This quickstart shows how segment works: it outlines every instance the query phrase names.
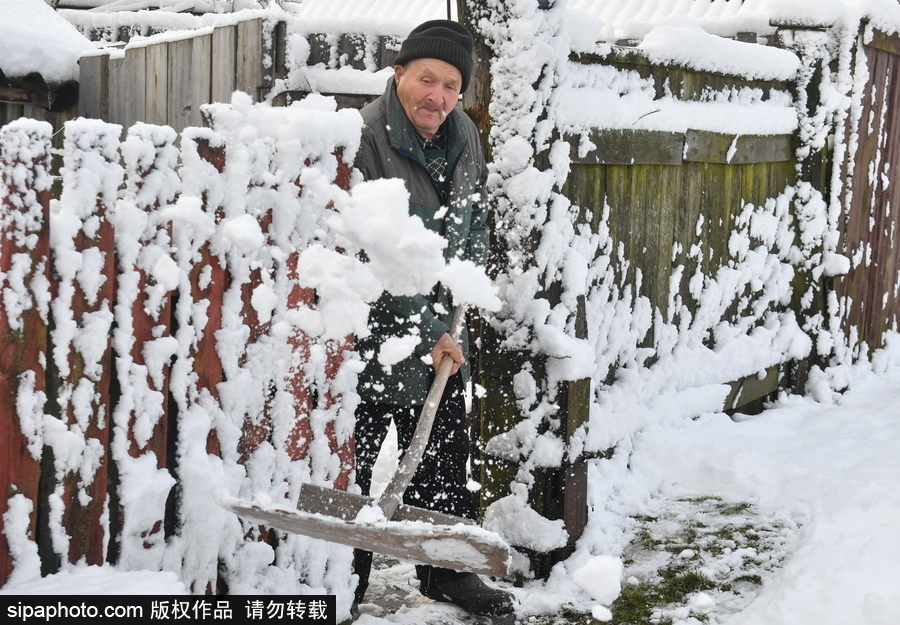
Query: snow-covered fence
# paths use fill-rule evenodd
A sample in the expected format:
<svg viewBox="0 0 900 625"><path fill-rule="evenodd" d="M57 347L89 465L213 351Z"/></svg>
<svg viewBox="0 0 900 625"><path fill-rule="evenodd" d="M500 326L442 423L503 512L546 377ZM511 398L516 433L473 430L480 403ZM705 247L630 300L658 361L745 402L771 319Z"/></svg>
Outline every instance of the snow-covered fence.
<svg viewBox="0 0 900 625"><path fill-rule="evenodd" d="M860 33L852 61L859 72L865 71L868 81L857 85L853 91L850 118L845 126L844 150L836 168L842 187L837 189L846 218L840 222L841 247L844 256L850 260L847 275L835 284L841 327L851 338L849 347L871 351L880 347L888 330L896 330L900 321L900 257L897 247L900 240L900 186L896 181L897 150L900 145L900 127L896 113L900 100L900 91L895 83L900 67L900 38L875 31Z"/></svg>
<svg viewBox="0 0 900 625"><path fill-rule="evenodd" d="M59 198L51 201L50 124L21 118L0 130L0 199L2 203L2 341L0 424L4 446L0 583L37 576L80 562L99 564L112 560L126 569L174 570L193 591L245 592L247 580L271 591L299 591L303 584L346 592L350 558L345 548L311 550L303 536L280 536L242 521L214 503L217 488L234 495L292 500L302 481L347 488L352 467L352 409L343 393L355 379L350 340L307 334L297 316L316 314L316 292L299 274L298 257L314 240L320 247L329 210L321 185L347 189L360 123L358 115L308 104L305 109L255 107L240 93L231 104L208 109L211 128L187 128L179 139L172 127L135 124L120 144L121 126L82 118L66 123ZM315 180L318 194L306 193L301 176Z"/></svg>
<svg viewBox="0 0 900 625"><path fill-rule="evenodd" d="M510 483L519 503L560 522L569 533L555 544L525 536L514 545L557 548L550 559L539 554L534 570L547 571L576 547L573 540L585 523L602 523L603 513L586 516L579 478L627 462L632 434L649 424L734 408L782 388L828 397L842 382L840 366L865 350L839 319L848 306L863 307L887 327L896 328L896 272L890 225L894 223L891 194L867 194L858 217L839 206L844 181L828 167L845 157L845 104L866 94L885 94L885 82L868 85L869 68L888 64L858 62L850 55L874 35L838 25L833 32L789 26L778 32L779 48L714 38L695 26L660 26L635 49L575 40L577 33L554 12L488 0L485 4L497 12L496 27L482 30L495 55L490 68L497 266L506 308L487 322L481 384L488 390L479 400L485 463L494 471L482 474L485 498L500 497ZM890 174L891 134L879 131L879 115L891 107L851 109L847 136L872 136L870 147L862 152L854 184L894 189ZM874 266L886 272L878 288L862 288L842 300L832 290L851 261L860 266L857 282L869 286L881 278ZM855 252L837 241L845 221L870 240ZM601 476L587 490L595 495L605 487ZM822 373L833 355L834 372ZM540 537L555 537L549 524Z"/></svg>
<svg viewBox="0 0 900 625"><path fill-rule="evenodd" d="M0 268L4 298L3 312L0 316L0 335L4 343L0 353L0 438L3 448L0 458L0 473L4 478L4 496L0 498L0 510L4 531L0 539L0 579L7 580L12 572L13 560L32 567L35 563L26 561L35 554L27 549L20 549L16 540L7 538L11 533L35 538L42 441L38 433L43 409L42 396L46 387L49 305L49 244L48 219L51 182L50 165L50 129L45 125L21 124L16 128L9 126L0 129L0 206L2 210L0 217Z"/></svg>

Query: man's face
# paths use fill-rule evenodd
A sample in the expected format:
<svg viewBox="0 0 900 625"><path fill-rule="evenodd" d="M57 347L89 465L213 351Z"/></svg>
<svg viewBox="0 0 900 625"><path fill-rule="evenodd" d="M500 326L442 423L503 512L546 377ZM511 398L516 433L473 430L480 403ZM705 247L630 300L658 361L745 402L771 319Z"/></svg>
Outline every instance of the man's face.
<svg viewBox="0 0 900 625"><path fill-rule="evenodd" d="M394 66L397 95L407 116L421 136L427 139L432 139L441 125L458 101L462 82L461 72L454 66L438 59L425 58L412 61L405 66Z"/></svg>

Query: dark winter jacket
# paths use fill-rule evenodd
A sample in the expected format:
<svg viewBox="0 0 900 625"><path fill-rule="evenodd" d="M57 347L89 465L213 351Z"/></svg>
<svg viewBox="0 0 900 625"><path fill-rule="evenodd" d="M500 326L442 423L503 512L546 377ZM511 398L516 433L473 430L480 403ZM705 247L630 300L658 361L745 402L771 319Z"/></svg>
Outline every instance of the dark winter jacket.
<svg viewBox="0 0 900 625"><path fill-rule="evenodd" d="M448 243L443 253L447 260L456 257L484 266L487 260L489 240L484 189L486 169L475 125L469 117L457 108L452 111L441 127L447 138L449 209L443 217L435 216L442 210L439 194L424 164L424 156L414 128L398 101L393 78L389 80L384 94L361 111L365 125L355 163L365 179L399 178L404 180L410 196L410 213L421 218L426 227L444 236ZM373 305L369 320L372 336L358 339L357 349L367 364L360 376L359 391L362 400L400 405L419 405L424 403L431 377L431 366L422 361L442 335L447 332L453 304L446 289L439 286L433 293L408 297L385 294ZM386 338L408 336L415 328L421 339L415 353L386 370L377 362L378 349ZM464 353L468 353L468 343L465 335L462 342ZM463 366L463 377L468 378L468 367Z"/></svg>

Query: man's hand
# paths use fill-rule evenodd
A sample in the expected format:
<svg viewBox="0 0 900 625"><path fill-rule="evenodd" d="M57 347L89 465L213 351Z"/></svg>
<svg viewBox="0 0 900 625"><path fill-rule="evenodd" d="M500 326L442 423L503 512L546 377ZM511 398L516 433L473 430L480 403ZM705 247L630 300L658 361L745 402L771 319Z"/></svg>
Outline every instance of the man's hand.
<svg viewBox="0 0 900 625"><path fill-rule="evenodd" d="M440 338L430 353L432 360L432 365L435 371L439 369L443 358L448 357L452 359L454 363L451 369L451 375L456 373L465 360L461 346L455 342L449 334L445 333Z"/></svg>

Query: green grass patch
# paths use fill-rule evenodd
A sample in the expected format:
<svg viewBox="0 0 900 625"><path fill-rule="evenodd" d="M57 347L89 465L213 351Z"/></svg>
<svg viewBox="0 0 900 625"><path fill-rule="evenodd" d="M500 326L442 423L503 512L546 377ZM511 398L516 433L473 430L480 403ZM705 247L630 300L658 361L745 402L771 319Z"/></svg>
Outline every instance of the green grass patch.
<svg viewBox="0 0 900 625"><path fill-rule="evenodd" d="M677 610L683 610L699 592L707 593L713 599L716 611L723 597L751 597L763 583L763 575L781 566L779 559L772 557L772 549L783 549L786 536L785 527L780 521L759 516L750 502L728 502L717 496L703 496L662 502L658 514L651 513L636 519L637 524L627 554L625 577L631 578L630 583L624 583L620 595L610 607L613 625L671 625ZM715 612L706 613L692 609L691 617L701 622L707 622ZM739 563L735 563L735 551L745 548L754 550L739 554Z"/></svg>

